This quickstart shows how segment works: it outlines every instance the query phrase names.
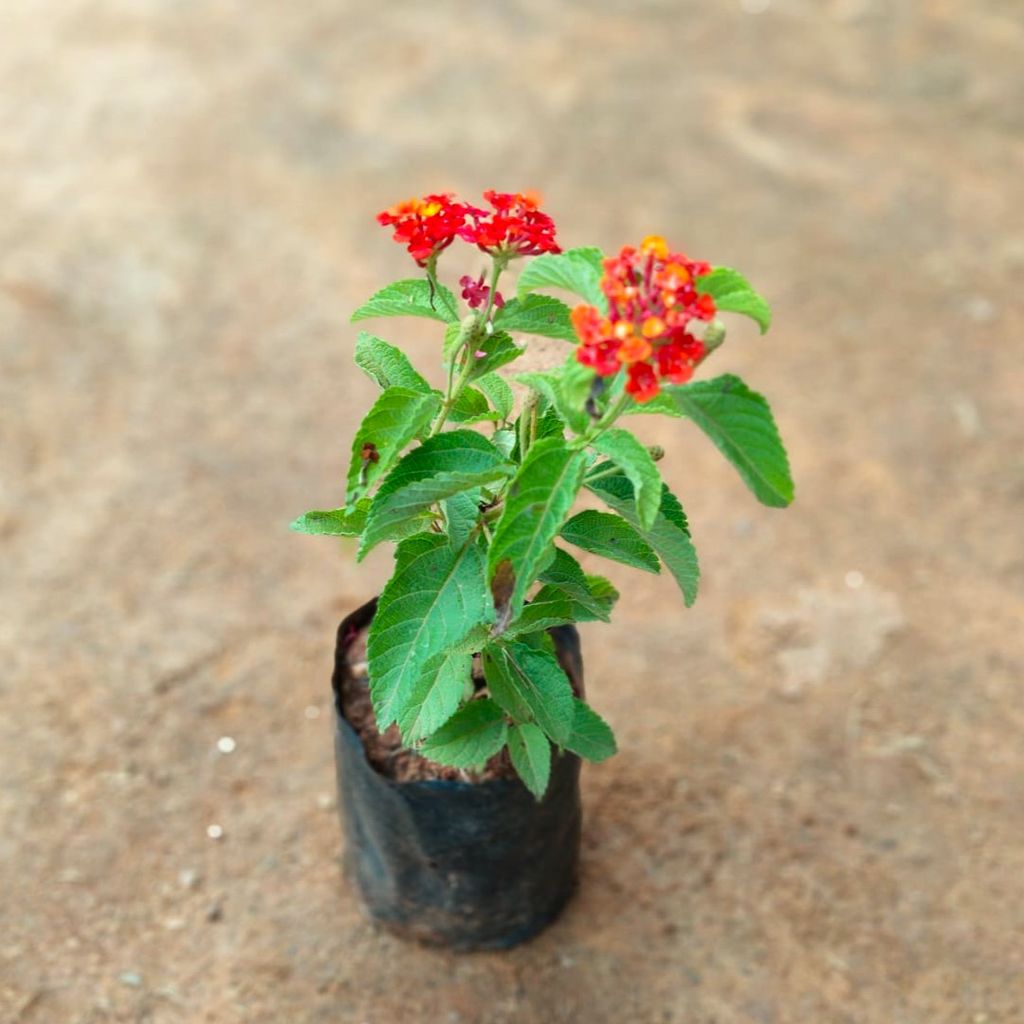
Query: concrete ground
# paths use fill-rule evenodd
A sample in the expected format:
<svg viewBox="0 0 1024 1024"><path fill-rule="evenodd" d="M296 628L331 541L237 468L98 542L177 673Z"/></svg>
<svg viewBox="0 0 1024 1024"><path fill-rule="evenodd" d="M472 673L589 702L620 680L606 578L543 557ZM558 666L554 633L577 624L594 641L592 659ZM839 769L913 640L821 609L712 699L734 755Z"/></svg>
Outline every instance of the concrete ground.
<svg viewBox="0 0 1024 1024"><path fill-rule="evenodd" d="M0 1020L22 1024L388 1023L1007 1024L1024 1021L1024 516L1024 311L1024 12L1004 0L602 0L353 4L343 0L4 0L0 14L0 394ZM587 771L582 891L562 921L524 949L462 958L403 945L368 926L339 877L328 693L332 626L385 579L388 552L356 567L350 549L285 531L295 513L339 502L349 437L373 390L351 364L353 306L410 266L371 216L398 197L444 188L540 188L567 244L618 245L656 231L695 255L742 268L774 302L777 323L767 340L740 326L714 361L769 395L791 449L799 500L784 514L759 507L706 440L684 422L646 422L645 436L669 449L663 470L689 511L704 569L702 598L685 612L670 580L611 570L624 595L612 625L584 629L590 696L618 731L621 755ZM436 378L437 338L426 322L379 324Z"/></svg>

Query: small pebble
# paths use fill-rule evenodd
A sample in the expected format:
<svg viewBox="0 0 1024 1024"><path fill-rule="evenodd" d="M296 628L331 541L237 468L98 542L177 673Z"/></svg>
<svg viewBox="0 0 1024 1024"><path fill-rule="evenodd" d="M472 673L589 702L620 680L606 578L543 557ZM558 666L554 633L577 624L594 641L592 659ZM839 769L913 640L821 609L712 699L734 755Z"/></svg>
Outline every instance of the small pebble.
<svg viewBox="0 0 1024 1024"><path fill-rule="evenodd" d="M315 705L308 705L305 709L304 713L306 718L310 720L316 720L320 715L320 708Z"/></svg>
<svg viewBox="0 0 1024 1024"><path fill-rule="evenodd" d="M865 583L865 577L860 571L852 570L845 574L844 580L847 587L851 589L858 589Z"/></svg>
<svg viewBox="0 0 1024 1024"><path fill-rule="evenodd" d="M210 824L206 830L207 835L210 839L217 840L222 838L224 834L223 829L219 824Z"/></svg>
<svg viewBox="0 0 1024 1024"><path fill-rule="evenodd" d="M218 751L223 754L231 754L236 748L236 742L231 736L224 736L218 739L217 744Z"/></svg>
<svg viewBox="0 0 1024 1024"><path fill-rule="evenodd" d="M330 809L333 805L333 799L328 793L322 793L317 796L316 802L319 808L324 809Z"/></svg>
<svg viewBox="0 0 1024 1024"><path fill-rule="evenodd" d="M137 988L141 986L143 981L142 977L139 973L132 971L124 971L119 974L118 979L121 983L128 986Z"/></svg>
<svg viewBox="0 0 1024 1024"><path fill-rule="evenodd" d="M200 880L200 875L195 869L187 868L180 871L178 877L179 884L184 888L190 889L194 889L198 887Z"/></svg>

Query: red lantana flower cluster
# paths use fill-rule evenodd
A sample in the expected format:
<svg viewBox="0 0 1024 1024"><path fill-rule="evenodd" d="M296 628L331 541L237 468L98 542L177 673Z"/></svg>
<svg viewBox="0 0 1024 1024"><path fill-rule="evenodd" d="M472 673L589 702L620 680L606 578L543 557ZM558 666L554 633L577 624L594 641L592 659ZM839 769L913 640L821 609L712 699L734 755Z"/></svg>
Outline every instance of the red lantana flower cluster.
<svg viewBox="0 0 1024 1024"><path fill-rule="evenodd" d="M504 193L489 190L483 193L484 199L493 207L493 211L471 209L469 215L472 221L460 232L460 236L483 251L496 256L504 254L511 257L531 256L562 251L555 240L555 226L553 220L539 209L539 197L533 193L520 194Z"/></svg>
<svg viewBox="0 0 1024 1024"><path fill-rule="evenodd" d="M712 297L698 293L693 282L711 269L708 263L691 260L682 254L669 252L665 239L650 235L637 247L625 246L617 257L605 260L601 287L608 301L608 316L589 304L575 307L571 318L581 343L577 351L577 361L593 369L601 376L614 376L624 365L627 371L626 390L637 402L647 402L660 392L659 379L681 384L689 380L706 351L704 343L688 331L692 321L710 321L717 311Z"/></svg>
<svg viewBox="0 0 1024 1024"><path fill-rule="evenodd" d="M455 200L451 194L443 193L408 199L378 214L377 221L383 226L394 226L393 239L406 245L409 252L420 266L424 266L452 243L463 227L470 209L467 205Z"/></svg>
<svg viewBox="0 0 1024 1024"><path fill-rule="evenodd" d="M419 265L426 266L458 237L492 256L508 259L562 251L555 240L555 226L553 220L539 209L539 198L533 193L500 193L490 190L482 194L493 209L487 210L468 205L448 193L409 199L377 215L378 222L385 226L394 226L393 240L403 243Z"/></svg>

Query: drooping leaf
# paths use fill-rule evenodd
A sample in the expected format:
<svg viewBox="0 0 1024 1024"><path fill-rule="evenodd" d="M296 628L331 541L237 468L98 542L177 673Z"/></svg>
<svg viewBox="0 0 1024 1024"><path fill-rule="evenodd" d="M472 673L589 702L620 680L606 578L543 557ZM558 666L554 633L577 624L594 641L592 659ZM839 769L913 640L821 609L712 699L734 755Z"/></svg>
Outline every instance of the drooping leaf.
<svg viewBox="0 0 1024 1024"><path fill-rule="evenodd" d="M441 534L418 534L401 542L397 548L395 573L384 588L368 633L367 648L371 695L378 727L382 731L399 718L406 716L424 665L437 655L452 648L476 626L484 623L489 613L482 552L472 543L455 550Z"/></svg>
<svg viewBox="0 0 1024 1024"><path fill-rule="evenodd" d="M579 489L586 462L584 453L569 449L561 438L545 438L534 443L509 486L502 515L495 529L489 553L488 575L492 580L504 564L510 565L514 581L507 603L496 606L497 617L496 632L500 632L520 611L527 591L550 554L550 548L569 512Z"/></svg>
<svg viewBox="0 0 1024 1024"><path fill-rule="evenodd" d="M507 733L507 724L501 709L492 699L478 698L468 702L461 708L443 725L425 740L419 751L424 756L438 763L455 767L472 769L481 767L505 745Z"/></svg>
<svg viewBox="0 0 1024 1024"><path fill-rule="evenodd" d="M514 396L512 390L505 380L496 373L492 372L480 376L475 382L477 387L486 395L502 422L507 421L512 411L514 403Z"/></svg>
<svg viewBox="0 0 1024 1024"><path fill-rule="evenodd" d="M395 386L426 394L431 391L430 385L412 366L408 359L401 350L385 341L365 331L361 331L357 339L354 358L357 365L361 368L383 389Z"/></svg>
<svg viewBox="0 0 1024 1024"><path fill-rule="evenodd" d="M667 388L680 410L697 424L733 465L754 495L764 504L773 507L784 507L793 501L794 488L787 456L767 401L759 394L751 390L737 376L725 375L713 379Z"/></svg>
<svg viewBox="0 0 1024 1024"><path fill-rule="evenodd" d="M415 439L425 432L440 409L440 400L436 393L424 393L397 386L387 388L380 394L355 434L347 480L348 503L352 503L374 483L388 472L403 450Z"/></svg>
<svg viewBox="0 0 1024 1024"><path fill-rule="evenodd" d="M483 652L484 673L492 697L517 722L534 720L555 743L564 744L571 732L574 712L572 688L568 678L553 654L516 641L487 645Z"/></svg>
<svg viewBox="0 0 1024 1024"><path fill-rule="evenodd" d="M632 526L619 516L594 510L584 510L569 519L560 532L564 540L582 549L642 570L656 574L660 572L660 564L657 554Z"/></svg>
<svg viewBox="0 0 1024 1024"><path fill-rule="evenodd" d="M424 317L448 323L458 322L457 304L450 290L439 284L432 294L429 282L419 279L409 279L392 283L376 293L353 313L350 319L353 323L367 318L406 315Z"/></svg>
<svg viewBox="0 0 1024 1024"><path fill-rule="evenodd" d="M574 716L572 730L570 736L564 745L567 749L592 762L600 762L616 754L617 748L612 730L602 718L580 698L574 698Z"/></svg>
<svg viewBox="0 0 1024 1024"><path fill-rule="evenodd" d="M645 530L640 523L635 503L633 485L623 473L586 480L586 486L626 520L657 553L676 580L683 594L686 606L691 606L696 597L699 575L696 552L690 539L685 516L676 497L663 484L659 509L650 528ZM601 463L592 472L595 477L607 467L608 463Z"/></svg>
<svg viewBox="0 0 1024 1024"><path fill-rule="evenodd" d="M560 254L544 254L533 259L520 274L516 291L519 298L539 288L554 288L563 289L579 296L603 312L607 312L607 301L600 287L600 282L603 272L603 255L600 249L589 247L582 247L568 250Z"/></svg>
<svg viewBox="0 0 1024 1024"><path fill-rule="evenodd" d="M393 526L458 493L495 483L511 474L512 468L488 440L471 430L457 430L436 435L408 453L385 478L373 499L358 556L361 560Z"/></svg>
<svg viewBox="0 0 1024 1024"><path fill-rule="evenodd" d="M507 743L512 764L520 778L537 800L542 799L549 784L552 756L550 743L540 728L532 723L524 723L519 725L514 725L509 729Z"/></svg>
<svg viewBox="0 0 1024 1024"><path fill-rule="evenodd" d="M364 527L370 503L368 499L362 499L353 506L330 510L312 510L297 518L290 525L290 530L306 534L348 537L355 537L360 535Z"/></svg>
<svg viewBox="0 0 1024 1024"><path fill-rule="evenodd" d="M500 452L507 458L511 459L517 443L517 433L514 429L504 428L495 431L491 439L496 448Z"/></svg>
<svg viewBox="0 0 1024 1024"><path fill-rule="evenodd" d="M662 489L661 476L649 451L633 434L623 428L611 428L598 436L592 445L596 450L606 456L620 468L633 485L637 516L641 528L649 529L658 511Z"/></svg>
<svg viewBox="0 0 1024 1024"><path fill-rule="evenodd" d="M718 311L736 312L757 321L762 334L766 333L771 323L771 310L766 300L752 288L745 278L738 271L725 267L717 267L695 281L695 289L714 298Z"/></svg>
<svg viewBox="0 0 1024 1024"><path fill-rule="evenodd" d="M535 294L525 294L519 299L512 299L496 312L494 319L495 326L505 331L515 331L568 341L575 344L579 340L570 319L570 311L567 305L554 297Z"/></svg>

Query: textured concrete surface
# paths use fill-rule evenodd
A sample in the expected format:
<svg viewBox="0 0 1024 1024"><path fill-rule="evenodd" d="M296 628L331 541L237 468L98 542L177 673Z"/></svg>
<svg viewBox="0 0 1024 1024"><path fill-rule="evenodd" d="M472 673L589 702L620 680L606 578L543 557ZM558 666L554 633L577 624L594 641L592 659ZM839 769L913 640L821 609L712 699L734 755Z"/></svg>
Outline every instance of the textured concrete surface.
<svg viewBox="0 0 1024 1024"><path fill-rule="evenodd" d="M1024 641L1022 281L1024 277L1024 14L1002 0L783 0L392 3L128 0L4 0L0 14L0 873L0 1019L25 1024L304 1022L693 1022L697 1024L1010 1024L1024 1020ZM408 267L371 215L392 200L427 189L541 188L566 243L614 246L657 230L696 255L743 268L775 303L776 327L766 341L742 327L715 360L770 395L792 451L799 501L785 514L759 508L705 440L684 424L647 422L645 435L669 449L664 471L690 513L705 571L701 601L685 613L669 581L611 571L625 592L613 626L585 630L590 694L619 732L621 756L587 772L583 890L564 920L528 948L461 959L401 945L368 927L340 882L327 705L331 627L384 579L387 552L362 567L330 541L287 534L293 514L338 501L349 435L373 392L351 365L350 308ZM380 324L435 375L438 342L427 324Z"/></svg>

